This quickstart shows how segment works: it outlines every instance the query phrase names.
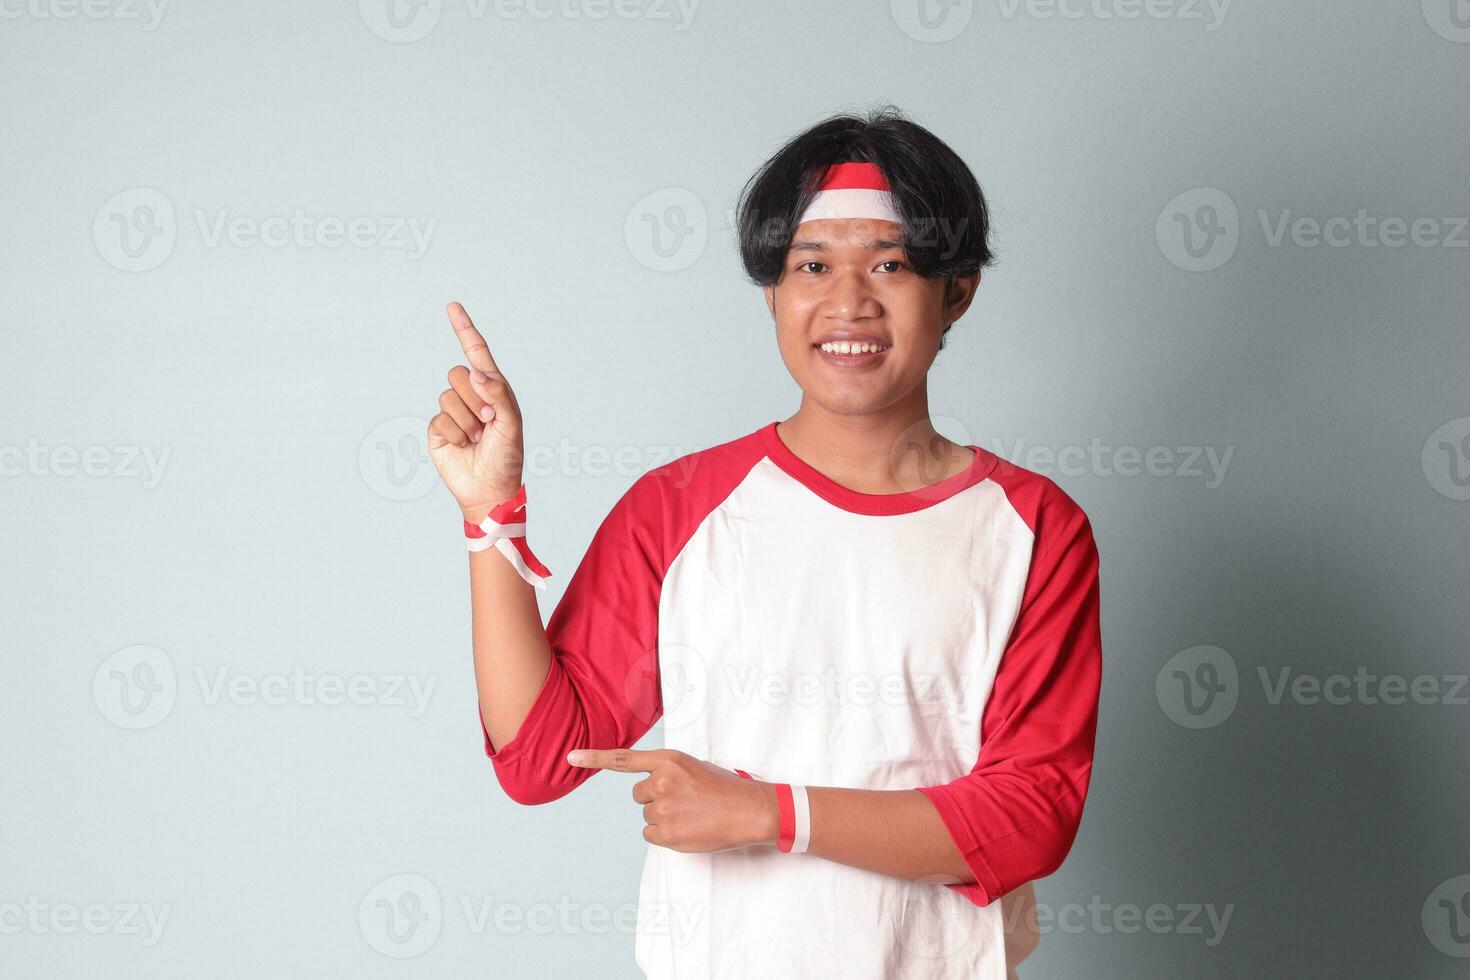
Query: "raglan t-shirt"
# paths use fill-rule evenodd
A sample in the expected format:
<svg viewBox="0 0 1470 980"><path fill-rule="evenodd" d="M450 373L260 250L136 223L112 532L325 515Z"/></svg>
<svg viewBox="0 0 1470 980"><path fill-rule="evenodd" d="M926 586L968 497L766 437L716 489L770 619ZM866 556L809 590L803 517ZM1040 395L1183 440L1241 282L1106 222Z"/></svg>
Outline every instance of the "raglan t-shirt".
<svg viewBox="0 0 1470 980"><path fill-rule="evenodd" d="M1097 550L1086 514L1055 483L976 446L968 469L911 493L871 494L849 490L806 463L784 445L773 422L743 437L682 457L640 476L602 522L546 625L553 657L544 684L516 736L498 749L484 742L503 791L525 805L557 800L600 771L566 764L570 749L631 747L662 718L665 747L773 782L880 790L918 790L931 801L975 879L965 884L910 881L771 846L694 854L646 844L634 953L641 971L653 978L811 977L1003 980L1006 974L1001 895L1057 869L1075 838L1091 771L1101 670Z"/></svg>

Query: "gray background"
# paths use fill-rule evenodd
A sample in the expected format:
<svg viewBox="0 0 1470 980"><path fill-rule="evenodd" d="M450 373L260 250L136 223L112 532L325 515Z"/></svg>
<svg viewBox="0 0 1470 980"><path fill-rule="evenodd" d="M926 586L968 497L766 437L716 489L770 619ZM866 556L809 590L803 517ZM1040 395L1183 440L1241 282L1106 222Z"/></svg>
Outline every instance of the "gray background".
<svg viewBox="0 0 1470 980"><path fill-rule="evenodd" d="M939 428L1054 476L1091 514L1102 553L1105 678L1097 761L1083 828L1065 868L1037 886L1050 925L1024 977L1460 977L1470 955L1465 699L1470 443L1466 267L1470 8L1450 0L1229 5L1101 0L1065 9L990 0L917 10L916 3L700 3L689 17L667 4L484 7L470 0L351 4L176 2L155 19L140 2L25 0L0 17L0 297L0 505L3 509L3 827L0 831L0 972L9 977L636 976L628 928L644 845L627 778L605 773L557 804L522 808L499 793L475 724L463 550L455 507L422 458L421 430L457 352L442 306L460 298L481 325L527 413L534 543L555 574L542 608L548 614L601 517L640 471L787 416L798 404L757 289L743 283L726 214L745 178L781 141L833 111L892 101L967 159L995 207L1000 258L930 379ZM1398 248L1357 230L1336 247L1272 233L1281 218L1353 216L1438 221ZM1274 686L1286 677L1425 676L1423 703L1385 704L1371 685L1332 704ZM263 703L250 688L296 674L364 691L361 705L309 687ZM214 230L299 213L304 228L273 245ZM403 218L432 228L422 255L394 243ZM382 899L409 913L419 900L418 929L389 933ZM359 242L326 248L317 237L360 217ZM1189 460L1193 446L1228 459L1223 476ZM168 915L160 935L127 907ZM404 676L432 689L409 704Z"/></svg>

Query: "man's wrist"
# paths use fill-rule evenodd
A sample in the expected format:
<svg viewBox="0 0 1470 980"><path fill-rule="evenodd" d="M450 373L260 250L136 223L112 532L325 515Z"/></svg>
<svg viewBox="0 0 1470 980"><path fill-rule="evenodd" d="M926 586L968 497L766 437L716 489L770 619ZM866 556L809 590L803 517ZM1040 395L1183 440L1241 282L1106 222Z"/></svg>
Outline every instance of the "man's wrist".
<svg viewBox="0 0 1470 980"><path fill-rule="evenodd" d="M494 508L500 504L515 497L519 489L520 485L492 499L469 506L461 505L462 518L469 523L477 526L484 521Z"/></svg>
<svg viewBox="0 0 1470 980"><path fill-rule="evenodd" d="M760 791L761 804L755 830L757 837L755 844L775 846L779 842L780 826L779 804L774 783L755 780L753 785Z"/></svg>

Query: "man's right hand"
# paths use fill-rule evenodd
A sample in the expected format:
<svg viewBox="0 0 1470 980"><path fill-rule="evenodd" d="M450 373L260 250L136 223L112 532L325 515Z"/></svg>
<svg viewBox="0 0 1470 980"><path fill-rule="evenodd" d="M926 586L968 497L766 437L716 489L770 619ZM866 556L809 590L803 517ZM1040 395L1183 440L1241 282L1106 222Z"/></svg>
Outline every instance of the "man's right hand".
<svg viewBox="0 0 1470 980"><path fill-rule="evenodd" d="M521 416L514 394L492 358L487 345L461 304L454 302L448 305L448 317L459 339L469 366L457 365L448 374L449 387L439 397L440 412L433 417L428 428L428 451L443 481L458 502L467 520L478 524L494 506L514 496L521 485L524 453Z"/></svg>

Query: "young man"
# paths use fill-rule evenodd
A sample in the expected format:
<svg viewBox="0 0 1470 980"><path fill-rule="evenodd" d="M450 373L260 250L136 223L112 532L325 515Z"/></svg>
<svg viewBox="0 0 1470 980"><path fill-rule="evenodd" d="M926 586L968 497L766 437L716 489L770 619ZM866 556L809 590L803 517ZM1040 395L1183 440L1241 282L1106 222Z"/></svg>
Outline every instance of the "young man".
<svg viewBox="0 0 1470 980"><path fill-rule="evenodd" d="M936 136L887 109L863 119L839 115L792 139L753 176L740 201L741 254L750 277L763 288L784 362L804 393L794 415L642 475L606 516L545 627L535 597L549 573L526 546L520 407L480 335L458 303L448 309L470 366L454 368L429 431L431 455L462 509L470 544L474 658L486 752L507 795L526 805L559 799L602 768L643 775L630 789L648 824L635 958L648 977L1004 978L1035 943L1034 924L1005 916L1003 896L1029 901L1029 882L1058 868L1077 831L1091 769L1100 678L1098 557L1087 516L1053 481L938 435L930 421L926 377L947 332L970 304L989 254L987 205L969 168ZM665 749L630 749L662 717Z"/></svg>

